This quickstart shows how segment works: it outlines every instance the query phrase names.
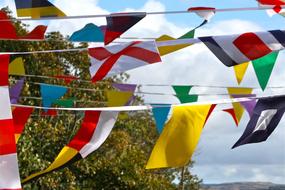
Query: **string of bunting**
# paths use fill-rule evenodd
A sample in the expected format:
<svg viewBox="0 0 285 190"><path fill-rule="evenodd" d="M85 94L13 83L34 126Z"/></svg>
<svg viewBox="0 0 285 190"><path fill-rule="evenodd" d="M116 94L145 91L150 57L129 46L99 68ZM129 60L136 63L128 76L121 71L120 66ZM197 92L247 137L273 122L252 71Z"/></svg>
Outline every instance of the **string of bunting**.
<svg viewBox="0 0 285 190"><path fill-rule="evenodd" d="M175 94L135 91L138 85L122 84L112 84L117 91L106 91L107 102L98 102L96 107L86 105L78 107L74 104L79 101L73 98L63 99L69 89L92 91L98 90L79 88L26 81L27 84L40 85L41 97L21 96L21 92L25 82L25 78L10 80L17 83L9 88L9 76L22 76L46 79L64 79L67 85L73 81L82 82L86 81L70 76L37 76L25 74L24 60L21 56L10 62L11 55L28 55L44 53L87 52L90 59L90 66L89 70L92 83L102 83L101 80L143 66L161 63L161 57L197 43L203 43L225 66L234 68L235 73L238 84L242 82L246 71L251 61L262 90L266 88L272 71L278 57L278 53L285 48L285 30L275 30L228 35L195 37L195 30L207 24L214 15L218 12L266 10L269 15L278 14L285 17L284 1L257 0L258 7L217 9L212 7L192 7L187 10L177 11L149 12L118 13L98 15L67 16L64 12L47 0L29 1L15 0L18 17L29 17L27 18L9 18L5 11L0 11L0 40L37 41L44 41L47 26L39 25L25 35L18 35L16 28L12 21L31 21L65 19L78 19L102 17L106 17L106 25L100 26L90 23L72 34L68 40L72 42L100 42L106 45L87 48L78 48L14 52L0 52L0 59L1 66L0 73L0 99L3 109L0 113L0 189L21 189L21 184L18 165L16 145L22 133L29 118L35 109L42 111L40 116L51 115L57 115L57 111L84 112L81 126L74 136L62 149L50 166L43 170L27 176L22 180L22 185L34 179L87 157L101 146L110 134L121 112L142 111L152 111L157 129L160 135L153 149L145 169L150 169L186 166L191 158L199 141L203 129L217 105L231 104L231 108L222 110L233 118L237 127L245 111L249 114L250 119L243 134L232 148L238 147L245 144L263 142L270 136L277 126L285 111L285 97L284 93L265 94L253 93L254 88L193 85L171 85L141 84L145 86L171 86ZM166 35L144 41L134 41L109 45L148 15L165 14L181 14L183 13L194 13L203 19L201 24L177 38ZM151 95L169 95L176 96L180 103L174 104L154 104L132 105L134 94ZM225 88L228 93L204 93L193 93L192 87L211 88ZM20 98L42 100L42 106L18 104ZM223 99L198 101L199 96L213 96L219 96L226 95L230 98ZM283 86L270 88L283 89ZM100 103L105 103L103 108Z"/></svg>

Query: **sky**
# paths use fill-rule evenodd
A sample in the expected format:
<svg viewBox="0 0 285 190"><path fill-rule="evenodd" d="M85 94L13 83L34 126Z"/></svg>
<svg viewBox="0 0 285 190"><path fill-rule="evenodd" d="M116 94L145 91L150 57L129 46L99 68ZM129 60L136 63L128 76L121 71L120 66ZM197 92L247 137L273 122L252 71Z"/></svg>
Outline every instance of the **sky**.
<svg viewBox="0 0 285 190"><path fill-rule="evenodd" d="M195 165L190 171L202 178L204 183L218 183L244 181L265 181L277 183L285 183L285 117L267 141L262 143L247 145L231 150L232 145L236 142L243 132L250 117L245 113L240 124L237 128L230 116L218 110L232 105L223 105L212 114L204 130L199 144L193 158ZM150 84L169 84L237 86L233 69L225 66L202 44L194 45L172 54L162 57L162 63L135 69L129 72L130 76L129 83ZM54 0L53 2L68 15L108 14L109 13L131 11L146 11L150 12L157 11L187 10L189 7L198 6L221 8L248 7L257 7L255 0L221 0L217 1L209 0L141 0L137 1L131 0L82 0L78 1L62 0ZM218 35L233 34L251 31L260 31L278 29L285 24L285 19L277 15L270 17L263 11L217 13L210 23L197 31L195 36ZM193 14L178 14L176 15L158 15L148 16L127 32L124 36L149 37L157 37L166 34L177 37L188 31L201 23L201 18ZM105 18L96 18L80 20L50 21L48 31L60 31L68 36L88 23L92 22L99 25L105 23ZM279 56L268 85L272 86L283 85L285 68L285 55L282 51ZM155 96L145 96L146 103L179 103L175 97ZM250 65L241 86L259 86L252 67ZM173 93L171 87L149 88L144 87L143 91ZM1 0L0 7L9 6L12 10L16 10L12 0ZM199 101L210 100L229 97L199 97ZM214 92L209 89L194 89L193 92ZM278 92L268 89L263 94L273 94ZM32 27L43 22L28 22ZM261 93L260 89L255 91L257 93Z"/></svg>

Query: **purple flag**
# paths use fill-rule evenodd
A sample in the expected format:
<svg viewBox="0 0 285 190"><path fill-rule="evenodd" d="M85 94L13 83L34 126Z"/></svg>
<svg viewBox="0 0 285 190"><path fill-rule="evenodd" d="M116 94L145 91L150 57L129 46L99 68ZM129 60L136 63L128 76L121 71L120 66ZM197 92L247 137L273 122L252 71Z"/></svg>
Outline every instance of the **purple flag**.
<svg viewBox="0 0 285 190"><path fill-rule="evenodd" d="M17 104L21 93L22 89L24 85L25 78L21 78L14 86L10 87L9 91L10 95L10 100L11 104Z"/></svg>
<svg viewBox="0 0 285 190"><path fill-rule="evenodd" d="M253 100L239 102L246 110L248 112L249 116L252 116L254 108L256 105L256 99L251 99ZM232 95L233 98L241 98L252 97L256 97L256 95L254 94L243 95L239 95L235 94L237 95Z"/></svg>
<svg viewBox="0 0 285 190"><path fill-rule="evenodd" d="M123 84L113 83L112 86L118 90L125 92L134 92L136 90L137 86L138 85L132 84ZM135 98L134 94L126 104L126 106L130 105L134 100Z"/></svg>

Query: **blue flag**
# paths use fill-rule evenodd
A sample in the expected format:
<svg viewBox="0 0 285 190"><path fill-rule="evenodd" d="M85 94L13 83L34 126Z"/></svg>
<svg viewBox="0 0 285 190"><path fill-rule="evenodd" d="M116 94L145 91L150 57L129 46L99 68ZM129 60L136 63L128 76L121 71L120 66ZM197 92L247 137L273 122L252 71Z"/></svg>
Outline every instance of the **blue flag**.
<svg viewBox="0 0 285 190"><path fill-rule="evenodd" d="M44 84L41 84L40 87L42 99L43 107L51 107L52 104L57 100L66 94L67 90L68 90L67 87ZM45 111L47 111L46 109Z"/></svg>
<svg viewBox="0 0 285 190"><path fill-rule="evenodd" d="M154 108L152 109L154 117L156 124L157 129L159 133L161 133L164 127L164 125L167 119L167 117L170 111L171 107L171 105L169 104L152 104L153 107L154 105ZM162 106L160 107L155 107L156 106Z"/></svg>
<svg viewBox="0 0 285 190"><path fill-rule="evenodd" d="M235 144L232 148L234 148L245 144L262 142L267 140L267 139L275 129L279 123L285 111L285 96L276 96L278 97L273 97L261 99L258 101L253 111L253 114L243 134L240 138Z"/></svg>
<svg viewBox="0 0 285 190"><path fill-rule="evenodd" d="M104 34L101 28L95 25L96 24L89 23L83 28L78 31L74 32L69 39L70 41L77 42L103 42L104 40Z"/></svg>

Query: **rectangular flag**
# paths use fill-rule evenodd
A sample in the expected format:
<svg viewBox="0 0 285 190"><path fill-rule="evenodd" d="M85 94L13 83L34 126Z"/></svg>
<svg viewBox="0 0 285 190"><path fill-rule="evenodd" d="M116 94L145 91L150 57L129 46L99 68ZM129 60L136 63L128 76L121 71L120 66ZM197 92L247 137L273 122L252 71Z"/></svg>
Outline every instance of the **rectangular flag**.
<svg viewBox="0 0 285 190"><path fill-rule="evenodd" d="M106 47L93 48L89 48L89 54L91 61L90 73L93 82L95 82L114 75L133 69L139 67L154 63L161 62L160 54L158 52L155 42L151 41L143 42L136 41L134 42Z"/></svg>
<svg viewBox="0 0 285 190"><path fill-rule="evenodd" d="M11 108L9 93L8 82L8 73L9 55L0 55L0 103L1 107L0 118L0 190L16 190L21 189L21 186L19 173L17 156L14 132L13 122Z"/></svg>
<svg viewBox="0 0 285 190"><path fill-rule="evenodd" d="M161 134L154 147L146 167L146 169L150 169L170 167L180 167L184 166L188 163L192 156L195 150L200 138L205 122L212 107L211 105L199 105L195 106L177 106L173 108L173 115L165 126Z"/></svg>
<svg viewBox="0 0 285 190"><path fill-rule="evenodd" d="M272 52L283 50L285 45L285 31L281 30L272 30L274 31L258 32L250 32L237 35L212 36L206 37L201 37L199 38L220 61L225 65L231 67L242 63L251 61L262 57Z"/></svg>
<svg viewBox="0 0 285 190"><path fill-rule="evenodd" d="M245 144L262 142L267 140L267 139L272 133L275 129L279 123L285 111L285 96L277 96L275 97L266 98L262 99L258 100L258 101L253 111L253 114L243 134L233 147L234 148Z"/></svg>
<svg viewBox="0 0 285 190"><path fill-rule="evenodd" d="M66 16L62 11L47 0L15 0L16 7L17 11L17 16L20 17L30 17L34 18L47 17L62 17Z"/></svg>
<svg viewBox="0 0 285 190"><path fill-rule="evenodd" d="M22 183L26 183L31 180L39 177L62 167L65 165L70 164L80 159L85 158L90 154L99 148L105 141L111 132L115 124L118 117L119 113L118 111L86 111L85 116L81 125L81 127L71 141L63 148L54 161L48 168L40 172L31 175L24 179ZM121 106L126 104L129 100L131 96L126 94L121 97L120 105L116 102L117 106Z"/></svg>

